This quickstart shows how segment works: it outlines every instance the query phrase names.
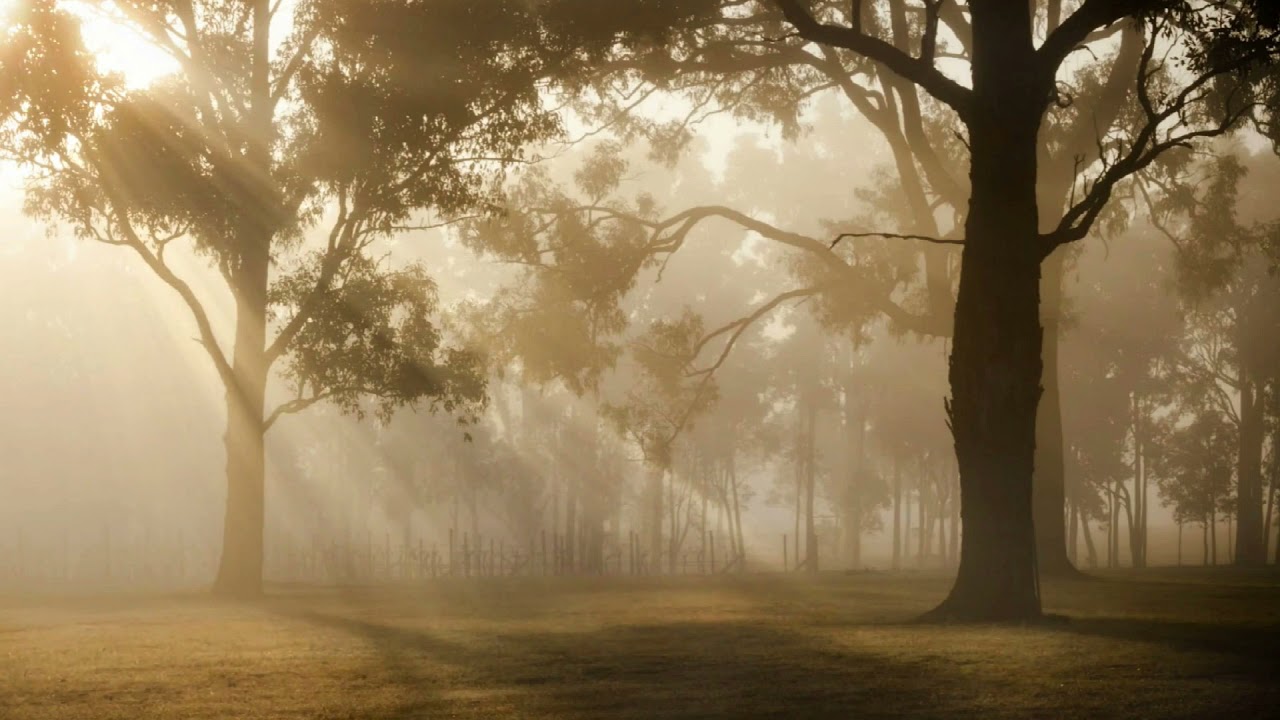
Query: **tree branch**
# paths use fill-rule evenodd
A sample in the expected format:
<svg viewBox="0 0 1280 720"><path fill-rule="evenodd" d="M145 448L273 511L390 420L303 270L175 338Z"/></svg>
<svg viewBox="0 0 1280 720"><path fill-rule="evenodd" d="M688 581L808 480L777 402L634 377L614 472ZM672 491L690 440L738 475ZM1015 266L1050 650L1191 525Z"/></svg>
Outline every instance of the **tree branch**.
<svg viewBox="0 0 1280 720"><path fill-rule="evenodd" d="M1173 0L1086 0L1081 6L1050 33L1036 53L1037 69L1042 81L1052 84L1062 63L1069 54L1088 39L1094 31L1105 28L1122 19L1140 12L1173 4Z"/></svg>
<svg viewBox="0 0 1280 720"><path fill-rule="evenodd" d="M882 64L891 71L918 85L937 99L950 107L964 120L971 114L972 92L946 76L929 61L909 55L892 44L853 29L819 22L796 0L774 0L786 18L807 41L847 49Z"/></svg>
<svg viewBox="0 0 1280 720"><path fill-rule="evenodd" d="M833 248L845 238L868 238L877 237L893 239L918 240L940 245L965 245L965 240L959 239L939 238L921 235L878 232L865 232L863 233L841 233L833 240L830 247Z"/></svg>

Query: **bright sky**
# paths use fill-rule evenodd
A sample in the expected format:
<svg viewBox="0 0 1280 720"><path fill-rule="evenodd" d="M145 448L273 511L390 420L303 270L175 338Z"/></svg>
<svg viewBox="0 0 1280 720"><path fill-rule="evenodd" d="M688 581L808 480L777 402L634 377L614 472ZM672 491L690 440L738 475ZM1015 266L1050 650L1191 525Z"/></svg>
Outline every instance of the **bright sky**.
<svg viewBox="0 0 1280 720"><path fill-rule="evenodd" d="M114 10L111 3L74 1L62 3L65 7L83 18L85 42L90 50L96 55L103 70L121 73L130 87L141 87L176 69L175 61L148 41L141 33L128 27ZM7 26L17 8L24 0L0 0L0 27Z"/></svg>

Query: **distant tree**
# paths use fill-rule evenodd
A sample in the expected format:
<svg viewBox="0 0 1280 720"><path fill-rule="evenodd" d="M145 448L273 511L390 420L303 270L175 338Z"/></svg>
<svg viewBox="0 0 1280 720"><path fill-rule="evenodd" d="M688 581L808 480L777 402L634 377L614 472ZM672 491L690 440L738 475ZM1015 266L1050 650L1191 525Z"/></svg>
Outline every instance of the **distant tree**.
<svg viewBox="0 0 1280 720"><path fill-rule="evenodd" d="M1187 424L1172 430L1163 445L1159 488L1165 504L1173 508L1175 521L1198 523L1203 530L1205 564L1217 564L1217 518L1232 492L1235 470L1229 456L1221 448L1236 446L1237 440L1235 428L1214 408L1209 407L1194 415Z"/></svg>
<svg viewBox="0 0 1280 720"><path fill-rule="evenodd" d="M964 244L955 314L949 411L960 467L965 538L954 591L935 616L963 618L1023 618L1039 615L1032 490L1043 339L1040 311L1042 262L1059 247L1086 238L1120 184L1173 148L1232 130L1246 120L1260 118L1274 98L1269 68L1277 43L1275 18L1262 3L1244 2L1205 4L1159 0L1123 4L1086 0L1067 15L1061 3L1049 2L1044 14L1031 5L930 3L910 15L916 22L885 28L870 5L777 0L692 8L673 21L666 43L622 58L622 69L635 75L691 72L695 108L706 108L727 96L804 98L813 88L788 81L840 63L881 70L913 94L920 89L952 119L942 136L957 137L969 159L969 188L960 190ZM1039 161L1051 142L1044 123L1046 113L1072 102L1066 87L1075 75L1065 60L1083 44L1126 25L1139 34L1131 121L1111 130L1092 123L1075 124L1098 152L1072 156L1078 167L1064 184L1066 208L1054 222L1039 214ZM874 269L832 257L829 243L773 227L741 212L716 206L695 208L660 220L646 220L654 233L653 252L674 252L702 218L727 218L774 241L807 252L830 270L830 282L846 287L874 281ZM914 123L914 105L900 113L901 93L877 106L876 93L838 78L832 81L875 111ZM940 54L968 58L970 84L960 84L938 67ZM878 310L909 322L911 316L889 296L868 292ZM939 238L909 232L899 239L958 245L960 233ZM814 286L779 297L762 308L827 289ZM780 68L770 54L776 51L798 59ZM744 33L751 37L747 51L733 42ZM1035 43L1040 27L1048 28L1038 48ZM1062 503L1050 513L1056 523Z"/></svg>
<svg viewBox="0 0 1280 720"><path fill-rule="evenodd" d="M1238 155L1226 154L1211 162L1191 164L1182 171L1200 182L1188 181L1168 190L1155 204L1160 226L1177 247L1179 287L1188 311L1189 327L1178 368L1184 383L1205 393L1215 409L1236 426L1236 525L1235 562L1255 566L1266 562L1268 542L1264 512L1266 508L1264 461L1268 439L1268 397L1280 392L1280 349L1274 339L1280 334L1280 277L1270 270L1265 246L1274 225L1259 224L1261 220L1276 221L1273 207L1249 208L1252 217L1243 217L1238 206L1239 185L1248 168ZM1259 157L1249 158L1251 165L1269 170Z"/></svg>

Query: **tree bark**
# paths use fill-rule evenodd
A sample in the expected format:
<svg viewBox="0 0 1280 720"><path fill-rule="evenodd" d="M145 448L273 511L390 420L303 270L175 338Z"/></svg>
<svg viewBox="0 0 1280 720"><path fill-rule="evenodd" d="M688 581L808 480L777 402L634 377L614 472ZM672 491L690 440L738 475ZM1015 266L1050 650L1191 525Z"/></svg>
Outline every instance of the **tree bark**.
<svg viewBox="0 0 1280 720"><path fill-rule="evenodd" d="M1072 577L1080 575L1068 555L1063 510L1066 503L1064 449L1058 364L1061 304L1066 248L1060 248L1045 260L1042 279L1043 365L1042 382L1045 391L1038 407L1033 498L1038 564L1042 577Z"/></svg>
<svg viewBox="0 0 1280 720"><path fill-rule="evenodd" d="M244 239L246 247L236 276L237 298L236 336L233 363L235 382L227 391L227 428L225 437L227 488L222 555L214 585L215 594L236 597L252 597L261 594L264 546L265 500L265 440L264 413L267 370L265 359L265 326L268 268L267 245L270 238L249 228Z"/></svg>
<svg viewBox="0 0 1280 720"><path fill-rule="evenodd" d="M253 597L261 594L264 551L265 494L265 391L269 368L266 356L266 319L271 247L276 219L269 216L273 210L270 154L273 114L270 87L270 6L268 0L252 0L253 41L250 62L250 105L246 123L249 141L245 159L248 176L256 185L240 192L268 197L247 197L246 214L239 219L236 263L231 267L232 289L236 304L236 327L231 386L227 388L227 489L223 550L213 588L216 594L237 597Z"/></svg>
<svg viewBox="0 0 1280 720"><path fill-rule="evenodd" d="M973 105L967 122L969 131L971 192L950 368L951 400L949 412L961 477L963 536L959 571L950 595L931 615L941 618L968 620L1026 620L1041 616L1032 498L1037 408L1041 393L1043 332L1039 312L1042 251L1039 242L1037 202L1037 144L1044 99L1037 75L1029 6L991 0L973 0Z"/></svg>

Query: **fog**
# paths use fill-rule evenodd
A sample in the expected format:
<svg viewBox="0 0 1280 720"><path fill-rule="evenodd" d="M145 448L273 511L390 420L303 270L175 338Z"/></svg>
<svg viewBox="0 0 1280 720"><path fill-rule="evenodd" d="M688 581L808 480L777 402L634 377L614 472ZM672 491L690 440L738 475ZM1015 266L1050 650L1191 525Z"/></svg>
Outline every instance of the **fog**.
<svg viewBox="0 0 1280 720"><path fill-rule="evenodd" d="M224 405L215 372L197 342L195 325L170 290L135 257L21 215L21 176L11 169L6 186L3 281L11 298L3 318L6 409L2 468L4 547L12 562L6 581L95 586L133 580L189 586L207 584L217 564L225 502ZM607 524L614 544L638 527L643 456L630 439L601 423L616 456L608 471L561 470L576 450L521 445L521 400L539 405L540 423L575 423L572 393L561 383L521 383L518 358L491 370L493 402L480 420L487 442L453 444L464 431L422 409L404 408L388 419L356 419L321 405L273 427L268 440L268 557L339 543L357 553L395 542L397 558L420 541L442 548L464 528L523 547L531 527L562 533L567 472L580 472L585 493L598 481L615 495ZM921 457L938 464L930 473L954 473L940 400L945 396L946 342L896 334L873 320L857 350L867 373L846 386L833 366L819 423L819 542L830 547L832 567L892 567L892 450L878 445L906 444L905 503L918 491ZM816 99L801 139L783 139L756 124L719 121L705 130L721 149L698 136L678 165L667 169L631 152L634 171L620 186L625 193L657 193L662 206L715 204L731 197L755 217L822 238L828 219L882 211L857 198L878 188L887 154L868 130L827 95ZM1079 395L1096 392L1097 374L1116 372L1095 341L1103 333L1115 353L1144 342L1153 322L1161 333L1189 333L1177 286L1175 244L1136 217L1130 226L1071 255L1063 302L1069 320L1061 334L1065 432L1118 437L1066 439L1070 448L1111 443L1111 463L1133 464L1124 426L1102 425ZM720 405L764 404L759 432L771 435L767 451L743 445L742 523L753 567L781 567L783 534L794 547L796 421L786 358L831 353L831 363L850 363L849 351L836 348L811 303L797 303L759 319L724 372L754 373L726 386ZM626 300L631 327L618 336L635 337L649 318L675 317L689 307L712 329L748 313L770 292L785 289L788 276L770 271L797 259L757 234L723 221L697 228L658 279L649 269ZM518 282L519 272L462 246L454 232L405 233L387 248L388 263L423 260L439 281L445 317L467 303L490 304L502 286ZM837 500L846 463L839 410L849 396L885 404L868 420L879 487L856 562L848 553ZM1264 150L1229 147L1251 166L1241 185L1241 213L1252 222L1270 221L1265 189L1280 167ZM1153 485L1148 526L1150 564L1178 563L1177 528L1168 494ZM192 283L208 289L207 306L225 334L235 310L197 258L187 258ZM900 566L947 567L947 557L919 558L916 518L898 518L907 547ZM484 477L465 477L459 462L485 463L495 441L516 454L515 463ZM549 175L567 177L595 150L587 144L564 150L546 164ZM606 373L602 398L624 397L636 380L624 363ZM1068 480L1105 501L1104 480L1069 462ZM541 505L536 519L505 516L512 493ZM478 521L457 517L456 501L475 492ZM1219 562L1228 561L1229 510L1218 527ZM1111 518L1088 519L1096 543L1105 545ZM695 421L681 442L692 453L706 436ZM1183 562L1201 562L1198 539L1186 536ZM859 134L868 140L847 158L836 148ZM1161 398L1157 412L1177 414L1179 401ZM1121 565L1133 562L1127 540L1117 551ZM699 555L701 543L687 541L679 555ZM1164 338L1173 362L1177 337ZM441 446L469 460L441 456ZM280 580L297 571L280 566Z"/></svg>
<svg viewBox="0 0 1280 720"><path fill-rule="evenodd" d="M1213 713L1228 707L1217 695L1172 707L1224 652L1247 667L1221 697L1261 698L1268 662L1254 645L1274 635L1275 566L1280 556L1280 172L1276 111L1280 19L1267 3L1034 2L1014 10L976 1L422 0L179 2L0 0L0 612L12 610L15 644L0 702L40 717L62 706L97 717L108 705L84 698L152 682L96 655L66 689L56 657L71 635L103 618L83 647L120 647L121 667L162 667L196 646L210 651L182 665L184 716L678 716L643 688L711 687L707 716L859 714L1001 716L1111 714L1057 679L1092 673L1068 646L1076 638L1137 677L1154 641L1188 650L1130 708ZM287 692L209 700L231 656ZM911 677L927 666L944 701L898 680L871 689L865 677ZM650 657L711 673L647 680ZM822 703L831 686L885 699ZM583 692L583 678L600 678L619 694ZM1005 706L993 677L1022 683ZM749 703L733 692L778 677ZM146 714L162 712L158 694L138 693ZM906 617L948 626L918 635ZM998 625L959 636L951 623Z"/></svg>

